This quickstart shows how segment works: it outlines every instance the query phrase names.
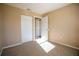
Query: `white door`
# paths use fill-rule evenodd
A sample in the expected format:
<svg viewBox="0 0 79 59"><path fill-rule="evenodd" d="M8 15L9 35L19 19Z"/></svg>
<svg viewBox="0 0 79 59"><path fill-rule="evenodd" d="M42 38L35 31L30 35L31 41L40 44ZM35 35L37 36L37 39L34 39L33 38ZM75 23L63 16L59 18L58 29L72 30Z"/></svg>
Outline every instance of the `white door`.
<svg viewBox="0 0 79 59"><path fill-rule="evenodd" d="M41 21L41 39L40 39L35 40L39 43L40 43L44 42L48 40L48 16L46 16L42 18Z"/></svg>
<svg viewBox="0 0 79 59"><path fill-rule="evenodd" d="M30 16L21 15L21 36L22 42L25 42L32 41L32 17Z"/></svg>
<svg viewBox="0 0 79 59"><path fill-rule="evenodd" d="M42 26L41 31L41 35L44 40L42 41L47 41L48 39L48 16L44 16L46 17L43 17L41 23L42 21L41 26L42 24L41 28Z"/></svg>

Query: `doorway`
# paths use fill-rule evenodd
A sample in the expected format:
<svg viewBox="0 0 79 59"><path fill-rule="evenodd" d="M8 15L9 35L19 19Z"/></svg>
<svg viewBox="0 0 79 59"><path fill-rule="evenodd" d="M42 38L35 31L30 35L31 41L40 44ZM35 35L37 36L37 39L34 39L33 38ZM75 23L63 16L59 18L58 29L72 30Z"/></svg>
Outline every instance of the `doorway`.
<svg viewBox="0 0 79 59"><path fill-rule="evenodd" d="M56 47L48 41L48 16L44 16L46 17L42 17L41 19L39 18L35 18L35 40L46 53L47 53L53 49L54 48ZM49 47L48 48L48 46L49 46Z"/></svg>
<svg viewBox="0 0 79 59"><path fill-rule="evenodd" d="M39 18L35 18L35 39L37 39L41 38L41 19Z"/></svg>
<svg viewBox="0 0 79 59"><path fill-rule="evenodd" d="M39 18L35 18L35 40L38 42L36 43L41 43L47 41L48 41L48 16L44 16L46 17Z"/></svg>

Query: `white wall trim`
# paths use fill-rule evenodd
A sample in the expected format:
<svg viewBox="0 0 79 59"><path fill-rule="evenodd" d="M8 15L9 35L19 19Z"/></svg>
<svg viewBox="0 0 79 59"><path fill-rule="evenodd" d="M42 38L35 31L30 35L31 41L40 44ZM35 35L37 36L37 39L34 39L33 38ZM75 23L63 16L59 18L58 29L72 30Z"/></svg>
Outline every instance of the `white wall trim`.
<svg viewBox="0 0 79 59"><path fill-rule="evenodd" d="M1 56L3 49L9 48L21 45L26 42L21 42L19 43L18 43L11 45L3 47L2 48L0 53L0 57Z"/></svg>
<svg viewBox="0 0 79 59"><path fill-rule="evenodd" d="M9 48L21 45L24 43L17 43L15 44L3 47L2 48L0 53L0 57L1 56L3 49Z"/></svg>
<svg viewBox="0 0 79 59"><path fill-rule="evenodd" d="M3 47L2 49L4 49L17 46L24 44L22 43L17 43L15 44Z"/></svg>
<svg viewBox="0 0 79 59"><path fill-rule="evenodd" d="M79 50L79 48L77 47L66 44L57 42L53 42L51 43L55 43L66 46L74 49ZM51 42L51 41L50 40L50 42Z"/></svg>
<svg viewBox="0 0 79 59"><path fill-rule="evenodd" d="M1 56L3 49L2 47L0 54L0 56Z"/></svg>

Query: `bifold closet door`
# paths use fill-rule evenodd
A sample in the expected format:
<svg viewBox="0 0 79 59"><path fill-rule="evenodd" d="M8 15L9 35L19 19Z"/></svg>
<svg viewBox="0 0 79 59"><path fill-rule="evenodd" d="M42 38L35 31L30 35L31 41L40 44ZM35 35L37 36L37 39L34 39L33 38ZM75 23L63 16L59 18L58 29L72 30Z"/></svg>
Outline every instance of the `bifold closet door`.
<svg viewBox="0 0 79 59"><path fill-rule="evenodd" d="M32 41L32 17L30 16L21 15L21 36L22 42L25 42Z"/></svg>

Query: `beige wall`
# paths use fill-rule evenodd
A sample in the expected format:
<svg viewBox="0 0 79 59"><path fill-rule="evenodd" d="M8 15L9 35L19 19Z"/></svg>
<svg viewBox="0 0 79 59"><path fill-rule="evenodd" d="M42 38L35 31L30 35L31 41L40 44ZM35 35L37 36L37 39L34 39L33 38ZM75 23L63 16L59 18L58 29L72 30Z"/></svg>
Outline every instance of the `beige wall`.
<svg viewBox="0 0 79 59"><path fill-rule="evenodd" d="M79 4L71 4L69 5L64 7L56 10L45 15L48 15L49 19L48 21L49 23L49 41L60 43L61 43L73 46L78 47L79 47L79 40L78 35L79 37L79 32L78 27L79 27L78 23L79 25L79 9L78 8Z"/></svg>
<svg viewBox="0 0 79 59"><path fill-rule="evenodd" d="M21 41L21 21L20 23L21 19L21 15L32 16L32 17L35 16L39 16L41 15L31 12L30 12L17 8L5 5L3 5L4 15L4 35L3 46L6 46L18 43L22 42Z"/></svg>
<svg viewBox="0 0 79 59"><path fill-rule="evenodd" d="M3 28L2 24L3 20L2 19L2 5L0 5L0 53L2 48L2 43L3 35L3 31L2 26Z"/></svg>
<svg viewBox="0 0 79 59"><path fill-rule="evenodd" d="M78 44L78 48L79 46L79 4L77 4L77 8L78 8L77 13L77 17L78 17L77 22L78 26L77 24L78 27L77 30L78 42L77 40Z"/></svg>

